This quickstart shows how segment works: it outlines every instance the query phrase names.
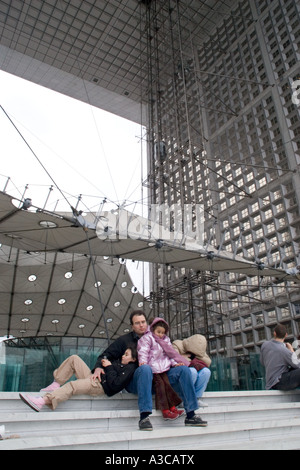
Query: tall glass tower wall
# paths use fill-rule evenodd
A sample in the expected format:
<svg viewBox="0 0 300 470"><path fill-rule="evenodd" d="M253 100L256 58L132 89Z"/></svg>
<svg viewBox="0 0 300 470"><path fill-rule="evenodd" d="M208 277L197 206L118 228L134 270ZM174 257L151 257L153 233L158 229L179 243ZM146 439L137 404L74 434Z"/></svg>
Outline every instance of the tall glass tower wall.
<svg viewBox="0 0 300 470"><path fill-rule="evenodd" d="M300 89L300 4L293 0L243 0L232 4L232 10L200 42L185 22L186 13L174 8L169 10L170 18L163 18L149 8L149 29L153 28L149 45L149 109L149 150L151 155L147 182L153 203L166 204L203 204L205 212L205 242L247 259L271 266L292 269L300 265L299 243L300 237ZM262 341L271 338L273 328L279 321L286 325L291 339L299 335L300 295L299 285L269 278L229 273L217 277L214 272L198 273L163 265L153 268L153 292L151 296L157 314L164 315L171 324L174 335L183 337L202 332L208 338L210 354L238 355L258 352ZM173 58L167 81L163 64L168 55Z"/></svg>

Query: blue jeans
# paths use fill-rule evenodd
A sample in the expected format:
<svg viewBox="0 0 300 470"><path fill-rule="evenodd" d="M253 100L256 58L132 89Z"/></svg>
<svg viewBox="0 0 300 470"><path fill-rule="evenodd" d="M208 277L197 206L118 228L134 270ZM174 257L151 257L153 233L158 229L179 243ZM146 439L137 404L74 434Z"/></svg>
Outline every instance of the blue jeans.
<svg viewBox="0 0 300 470"><path fill-rule="evenodd" d="M196 394L197 398L201 398L203 394L206 389L211 376L211 372L208 368L204 368L198 371L193 367L190 367L189 369L192 376L192 380L194 384Z"/></svg>
<svg viewBox="0 0 300 470"><path fill-rule="evenodd" d="M170 369L167 373L170 384L182 399L186 412L194 411L198 408L198 404L194 386L193 384L192 377L188 367L184 366L179 366ZM152 386L153 374L149 365L143 365L138 367L134 374L133 378L126 388L129 393L138 394L138 404L140 413L145 412L152 412L153 397L152 396L153 391Z"/></svg>

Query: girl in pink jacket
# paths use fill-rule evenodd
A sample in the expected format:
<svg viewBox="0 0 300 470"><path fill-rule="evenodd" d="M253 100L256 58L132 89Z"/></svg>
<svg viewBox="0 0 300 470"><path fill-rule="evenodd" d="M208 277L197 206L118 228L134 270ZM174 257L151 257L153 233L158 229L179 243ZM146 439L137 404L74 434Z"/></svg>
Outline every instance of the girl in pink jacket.
<svg viewBox="0 0 300 470"><path fill-rule="evenodd" d="M171 367L175 367L181 365L188 365L188 361L177 353L172 346L170 339L167 335L169 328L167 322L161 318L157 317L153 321L145 334L138 340L138 357L140 366L146 364L151 367L153 374L153 380L155 391L155 396L156 408L161 410L165 420L172 420L176 419L184 413L184 411L178 411L176 407L182 401L171 386L168 379L167 372Z"/></svg>

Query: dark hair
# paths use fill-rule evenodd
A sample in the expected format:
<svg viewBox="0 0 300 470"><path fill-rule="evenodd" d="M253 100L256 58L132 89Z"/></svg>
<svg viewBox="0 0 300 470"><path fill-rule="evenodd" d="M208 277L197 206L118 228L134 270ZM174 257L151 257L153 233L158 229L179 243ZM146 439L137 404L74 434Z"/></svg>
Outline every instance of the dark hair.
<svg viewBox="0 0 300 470"><path fill-rule="evenodd" d="M137 360L138 355L137 352L137 344L133 343L130 343L127 347L126 349L130 349L131 351L132 356L133 360Z"/></svg>
<svg viewBox="0 0 300 470"><path fill-rule="evenodd" d="M157 327L161 327L165 329L166 333L168 332L168 326L165 321L158 321L150 328L154 331L156 328Z"/></svg>
<svg viewBox="0 0 300 470"><path fill-rule="evenodd" d="M280 324L279 324L275 327L274 331L276 334L277 338L282 339L284 339L287 333L286 327L284 325Z"/></svg>
<svg viewBox="0 0 300 470"><path fill-rule="evenodd" d="M130 316L130 323L132 326L133 322L133 317L135 316L139 316L143 315L147 321L146 316L146 315L144 311L140 310L136 310L132 312Z"/></svg>

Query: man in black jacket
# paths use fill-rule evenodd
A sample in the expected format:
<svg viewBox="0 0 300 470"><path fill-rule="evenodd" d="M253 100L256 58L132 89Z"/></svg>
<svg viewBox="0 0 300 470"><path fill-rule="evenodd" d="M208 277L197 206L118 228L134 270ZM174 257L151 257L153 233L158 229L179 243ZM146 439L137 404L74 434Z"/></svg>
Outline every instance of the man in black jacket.
<svg viewBox="0 0 300 470"><path fill-rule="evenodd" d="M138 394L138 403L140 414L139 426L140 430L151 431L153 428L148 415L152 414L153 398L153 390L152 386L153 378L153 374L150 366L146 364L138 367L134 373L133 377L125 388L129 393ZM207 422L202 420L201 417L196 415L195 410L199 407L190 371L188 367L184 366L180 366L169 369L168 376L171 385L183 400L186 413L185 426L206 426ZM120 358L130 343L134 342L137 345L138 340L145 334L148 328L146 317L143 311L138 310L131 313L130 320L133 331L120 337L105 350L99 357L96 363L93 373L94 380L101 380L101 366L103 358L106 357L110 360L115 360Z"/></svg>
<svg viewBox="0 0 300 470"><path fill-rule="evenodd" d="M100 373L102 366L102 360L105 358L112 360L120 359L129 345L134 343L137 347L137 342L142 335L146 332L148 327L146 318L144 313L145 312L138 310L132 312L130 319L132 330L131 332L116 339L98 358L96 362L95 366L93 370L94 374L92 377L100 379Z"/></svg>

